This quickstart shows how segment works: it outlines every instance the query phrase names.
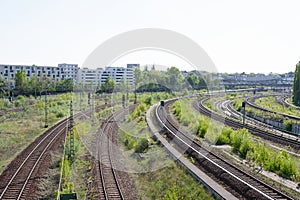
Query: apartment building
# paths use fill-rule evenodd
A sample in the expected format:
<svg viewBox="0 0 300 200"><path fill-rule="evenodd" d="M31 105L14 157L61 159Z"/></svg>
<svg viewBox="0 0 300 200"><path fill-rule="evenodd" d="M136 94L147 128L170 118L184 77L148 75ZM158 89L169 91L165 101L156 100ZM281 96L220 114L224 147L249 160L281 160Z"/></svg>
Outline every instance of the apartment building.
<svg viewBox="0 0 300 200"><path fill-rule="evenodd" d="M62 64L58 64L58 66L38 66L34 65L30 66L26 65L9 65L1 64L0 67L0 76L7 80L12 88L14 88L15 84L15 75L19 70L23 70L25 73L27 78L29 79L34 75L38 78L47 77L56 80L64 80L70 78L72 78L75 83L77 79L78 65L76 64L68 64L64 63Z"/></svg>
<svg viewBox="0 0 300 200"><path fill-rule="evenodd" d="M119 84L122 78L131 85L134 85L134 69L130 66L126 68L120 67L115 67L109 66L104 69L102 68L93 69L85 68L79 69L77 77L77 82L87 84L93 84L96 88L99 82L100 84L105 83L108 77L116 81L116 84Z"/></svg>
<svg viewBox="0 0 300 200"><path fill-rule="evenodd" d="M101 83L104 83L109 76L111 78L109 79L114 79L116 82L116 84L119 84L122 78L127 82L129 82L130 85L134 85L134 70L133 68L113 67L109 66L111 67L106 67L102 74L101 79Z"/></svg>
<svg viewBox="0 0 300 200"><path fill-rule="evenodd" d="M77 81L79 83L89 84L93 84L96 88L98 84L100 81L101 83L101 77L104 70L102 69L104 68L91 69L87 68L83 68L78 70Z"/></svg>
<svg viewBox="0 0 300 200"><path fill-rule="evenodd" d="M94 84L95 87L97 87L98 83L105 83L108 77L116 81L116 84L119 84L122 78L131 85L134 85L134 67L139 66L138 64L128 64L127 68L119 67L113 67L109 66L104 69L102 68L93 69L85 68L80 69L77 64L68 64L64 63L62 64L58 64L58 66L39 66L31 65L33 66L23 65L0 65L0 76L4 77L9 83L11 88L14 88L15 84L15 75L18 70L23 70L25 73L27 78L30 79L34 74L38 78L47 77L51 79L58 80L64 80L70 78L76 83L77 82L87 84Z"/></svg>

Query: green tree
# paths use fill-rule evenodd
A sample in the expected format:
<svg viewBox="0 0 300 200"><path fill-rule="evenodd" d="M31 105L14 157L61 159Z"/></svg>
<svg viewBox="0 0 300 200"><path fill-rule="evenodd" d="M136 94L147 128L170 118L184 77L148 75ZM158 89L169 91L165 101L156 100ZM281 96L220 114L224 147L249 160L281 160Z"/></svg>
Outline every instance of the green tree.
<svg viewBox="0 0 300 200"><path fill-rule="evenodd" d="M141 69L139 67L135 67L134 69L135 73L134 76L135 74L135 83L136 87L139 87L143 80L142 73Z"/></svg>
<svg viewBox="0 0 300 200"><path fill-rule="evenodd" d="M300 106L300 62L298 62L296 66L296 68L294 76L293 91L293 95L292 99L294 104L298 106Z"/></svg>
<svg viewBox="0 0 300 200"><path fill-rule="evenodd" d="M166 76L167 86L171 89L175 90L176 91L180 90L183 82L183 77L181 73L178 68L177 68L173 66L173 67L167 69Z"/></svg>
<svg viewBox="0 0 300 200"><path fill-rule="evenodd" d="M7 80L6 80L2 77L0 77L0 91L1 95L5 94L5 93L8 88L8 84Z"/></svg>
<svg viewBox="0 0 300 200"><path fill-rule="evenodd" d="M33 75L28 82L28 89L29 87L28 91L36 97L37 93L38 92L39 92L38 88L39 84L39 80L37 79L36 75Z"/></svg>
<svg viewBox="0 0 300 200"><path fill-rule="evenodd" d="M112 93L116 85L116 84L115 80L111 80L110 77L108 77L103 85L102 83L101 86L101 92L110 93Z"/></svg>
<svg viewBox="0 0 300 200"><path fill-rule="evenodd" d="M23 94L24 94L27 86L27 80L25 72L22 70L18 70L15 75L15 89L18 93Z"/></svg>

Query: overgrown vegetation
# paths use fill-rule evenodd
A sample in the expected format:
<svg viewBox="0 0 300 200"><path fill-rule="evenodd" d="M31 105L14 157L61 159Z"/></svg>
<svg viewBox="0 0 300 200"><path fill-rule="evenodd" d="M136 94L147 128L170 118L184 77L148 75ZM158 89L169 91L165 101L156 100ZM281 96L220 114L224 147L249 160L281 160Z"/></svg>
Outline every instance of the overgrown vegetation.
<svg viewBox="0 0 300 200"><path fill-rule="evenodd" d="M270 96L266 97L262 97L255 100L255 104L256 104L264 108L278 112L291 115L298 116L300 117L300 111L298 110L294 107L290 106L291 107L286 107L285 105L278 103L278 102L275 96Z"/></svg>
<svg viewBox="0 0 300 200"><path fill-rule="evenodd" d="M233 152L237 154L241 158L246 159L255 164L262 166L265 170L273 172L283 177L296 181L300 181L300 172L296 164L297 160L285 151L279 151L269 147L266 147L263 143L255 141L253 139L246 129L240 129L235 131L229 128L224 127L221 132L216 141L216 145L224 145L224 144L232 146ZM189 106L188 100L180 100L175 102L173 106L174 110L174 114L178 117L178 119L183 125L188 126L197 126L196 132L193 133L203 138L211 134L210 129L208 131L209 124L209 120L205 117L195 114ZM214 124L213 128L218 126ZM211 132L217 132L216 130Z"/></svg>
<svg viewBox="0 0 300 200"><path fill-rule="evenodd" d="M186 171L177 166L173 161L170 165L161 169L151 172L139 174L131 174L134 184L138 191L140 198L144 200L157 199L169 200L190 199L204 199L208 200L214 198L206 192L202 186L193 179L193 177L186 173Z"/></svg>
<svg viewBox="0 0 300 200"><path fill-rule="evenodd" d="M246 115L250 117L259 117L263 118L264 122L268 120L271 120L278 123L282 123L285 130L290 131L292 131L292 121L279 114L272 113L263 111L249 106L246 106ZM300 112L295 109L291 107L287 108L277 102L275 97L263 97L258 99L257 100L256 98L255 103L260 106L267 109L272 110L283 113L300 116ZM241 111L242 107L242 101L244 101L244 99L235 99L233 102L234 109L238 111Z"/></svg>
<svg viewBox="0 0 300 200"><path fill-rule="evenodd" d="M34 97L30 97L18 96L16 100L13 104L6 100L0 99L0 105L7 105L12 106L9 108L13 108L13 106L20 106L17 108L22 108L20 112L13 112L0 117L0 174L5 168L17 155L20 152L26 147L46 129L44 128L45 122L45 106L44 99L34 99ZM60 94L62 95L48 96L48 125L51 126L64 117L68 116L69 110L69 103L71 98L71 94Z"/></svg>

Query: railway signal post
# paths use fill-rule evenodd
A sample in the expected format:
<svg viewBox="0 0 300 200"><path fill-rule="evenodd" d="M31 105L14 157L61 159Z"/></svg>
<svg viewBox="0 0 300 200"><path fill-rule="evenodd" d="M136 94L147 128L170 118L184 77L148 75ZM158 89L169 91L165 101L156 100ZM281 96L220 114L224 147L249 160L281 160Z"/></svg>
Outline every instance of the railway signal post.
<svg viewBox="0 0 300 200"><path fill-rule="evenodd" d="M246 101L244 101L242 102L243 114L243 128L245 125L245 117L246 109L245 111L246 107Z"/></svg>

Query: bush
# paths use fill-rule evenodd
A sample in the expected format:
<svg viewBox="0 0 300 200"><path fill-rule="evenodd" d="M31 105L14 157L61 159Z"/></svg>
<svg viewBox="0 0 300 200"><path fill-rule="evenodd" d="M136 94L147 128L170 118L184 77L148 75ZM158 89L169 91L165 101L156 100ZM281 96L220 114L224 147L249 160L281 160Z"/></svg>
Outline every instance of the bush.
<svg viewBox="0 0 300 200"><path fill-rule="evenodd" d="M124 144L128 149L129 150L133 148L134 148L135 144L135 142L132 136L128 135L127 135L124 141Z"/></svg>
<svg viewBox="0 0 300 200"><path fill-rule="evenodd" d="M240 157L245 159L249 151L252 150L252 146L253 142L252 137L248 134L248 130L247 132L244 132L246 133L242 135L242 140L239 150L239 155Z"/></svg>
<svg viewBox="0 0 300 200"><path fill-rule="evenodd" d="M20 100L17 100L13 103L15 103L15 107L21 107L22 104Z"/></svg>
<svg viewBox="0 0 300 200"><path fill-rule="evenodd" d="M200 117L198 121L198 128L197 132L200 137L204 138L204 137L207 132L209 126L209 122L206 118L202 117Z"/></svg>
<svg viewBox="0 0 300 200"><path fill-rule="evenodd" d="M147 105L152 105L152 97L150 96L148 97L144 100L144 103Z"/></svg>
<svg viewBox="0 0 300 200"><path fill-rule="evenodd" d="M292 121L290 120L284 120L284 124L285 130L290 131L292 131Z"/></svg>
<svg viewBox="0 0 300 200"><path fill-rule="evenodd" d="M248 130L242 129L231 133L230 137L232 146L234 151L239 152L240 147L242 142L243 137L242 135Z"/></svg>
<svg viewBox="0 0 300 200"><path fill-rule="evenodd" d="M222 131L222 132L217 141L216 144L217 145L230 144L230 134L232 133L232 129L228 128L224 128Z"/></svg>
<svg viewBox="0 0 300 200"><path fill-rule="evenodd" d="M24 100L26 98L24 96L20 95L19 95L15 98L18 100Z"/></svg>
<svg viewBox="0 0 300 200"><path fill-rule="evenodd" d="M138 153L143 153L147 150L149 145L148 144L148 140L145 138L141 138L143 139L139 140L135 148L135 152Z"/></svg>
<svg viewBox="0 0 300 200"><path fill-rule="evenodd" d="M60 111L57 112L56 115L57 118L61 118L65 116L65 113L64 112L60 110Z"/></svg>

